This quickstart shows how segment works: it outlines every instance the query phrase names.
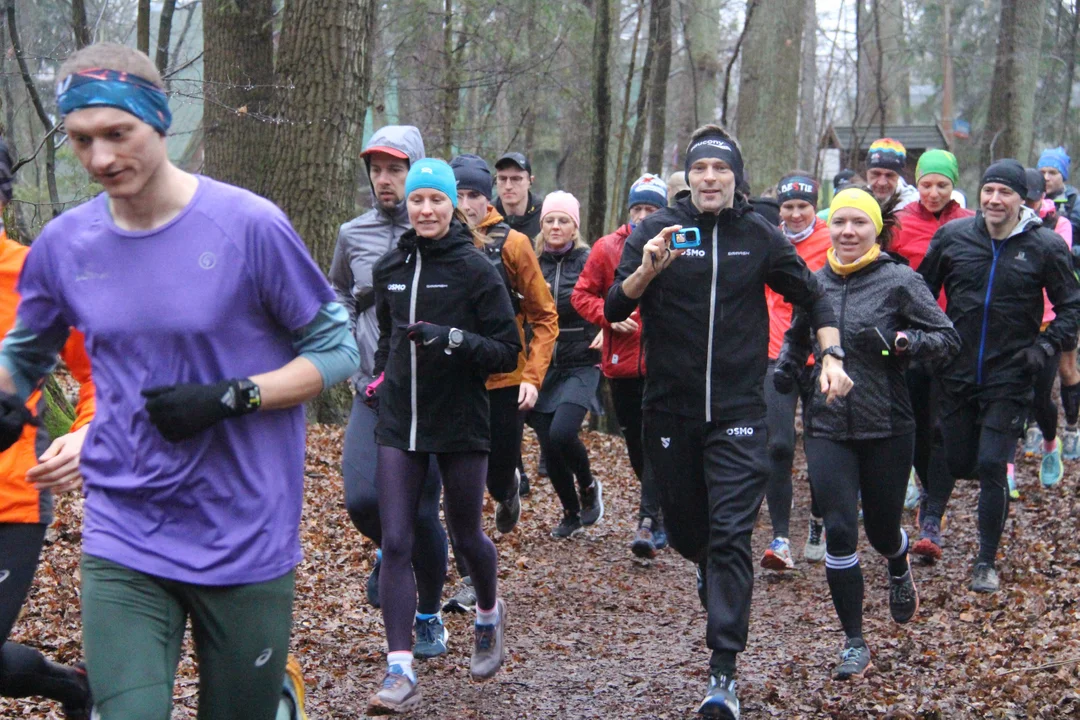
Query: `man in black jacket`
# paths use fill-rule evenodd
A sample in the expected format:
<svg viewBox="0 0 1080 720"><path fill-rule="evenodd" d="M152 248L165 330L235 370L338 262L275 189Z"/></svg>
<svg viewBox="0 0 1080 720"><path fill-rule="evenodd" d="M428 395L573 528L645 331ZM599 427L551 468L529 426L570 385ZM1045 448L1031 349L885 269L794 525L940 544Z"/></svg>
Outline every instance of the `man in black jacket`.
<svg viewBox="0 0 1080 720"><path fill-rule="evenodd" d="M940 371L940 412L943 442L934 452L945 452L950 476L930 478L927 505L921 519L921 537L912 552L940 555L940 521L956 477L975 477L980 481L979 518L980 547L970 585L975 592L993 593L1000 587L994 562L1008 510L1007 464L1012 458L1033 397L1034 378L1046 362L1075 341L1080 323L1080 290L1066 245L1022 202L1027 190L1024 167L1016 160L1008 159L993 163L983 174L978 215L948 223L937 231L919 269L936 297L944 287L948 302L946 311L961 336L962 351ZM1057 316L1041 333L1044 288Z"/></svg>
<svg viewBox="0 0 1080 720"><path fill-rule="evenodd" d="M520 152L507 152L496 161L496 186L498 193L494 206L512 229L521 232L533 242L540 231L540 216L543 198L533 194L531 188L535 178L532 174L530 161Z"/></svg>
<svg viewBox="0 0 1080 720"><path fill-rule="evenodd" d="M698 712L710 718L739 718L734 679L737 653L746 648L753 578L751 534L764 494L768 468L763 383L767 365L768 319L764 290L766 284L809 313L824 354L821 390L831 399L845 395L852 385L843 368L835 315L821 287L780 231L759 215L735 189L743 176L743 163L737 141L716 124L695 130L687 149L685 170L690 195L646 218L628 238L604 309L608 322L624 321L639 303L648 368L643 404L645 454L660 487L662 507L672 545L685 557L697 562L704 578L703 599L708 611L707 643L712 652L710 686ZM700 241L695 247L672 248L672 235L683 228L696 230Z"/></svg>

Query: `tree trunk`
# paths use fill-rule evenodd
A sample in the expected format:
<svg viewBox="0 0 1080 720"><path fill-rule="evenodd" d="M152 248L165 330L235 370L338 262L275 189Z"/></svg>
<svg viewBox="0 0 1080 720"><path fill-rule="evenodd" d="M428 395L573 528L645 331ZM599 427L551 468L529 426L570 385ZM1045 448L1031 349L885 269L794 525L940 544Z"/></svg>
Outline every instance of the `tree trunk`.
<svg viewBox="0 0 1080 720"><path fill-rule="evenodd" d="M740 72L736 128L747 166L754 169L749 179L753 192L758 193L777 181L790 167L792 159L790 143L796 135L797 113L783 110L799 107L799 74L795 72L778 72L777 68L799 68L804 12L789 12L788 0L758 0L746 37Z"/></svg>
<svg viewBox="0 0 1080 720"><path fill-rule="evenodd" d="M1075 0L1072 4L1072 24L1068 47L1068 55L1066 75L1065 79L1063 103L1058 141L1062 145L1068 145L1068 125L1076 60L1078 33L1080 29L1080 5Z"/></svg>
<svg viewBox="0 0 1080 720"><path fill-rule="evenodd" d="M1045 0L1002 0L997 49L989 105L992 110L988 115L986 128L982 140L982 153L984 165L1001 158L1012 157L1027 165L1033 138L1035 96L1039 74L1040 47L1045 13Z"/></svg>
<svg viewBox="0 0 1080 720"><path fill-rule="evenodd" d="M164 73L169 61L169 54L171 38L172 24L176 4L176 0L164 0L160 16L159 29L157 39L156 64L158 71Z"/></svg>
<svg viewBox="0 0 1080 720"><path fill-rule="evenodd" d="M267 155L270 139L269 107L273 99L274 71L273 0L208 0L204 7L204 92L205 172L216 179L261 193L268 173ZM305 94L298 86L296 94Z"/></svg>
<svg viewBox="0 0 1080 720"><path fill-rule="evenodd" d="M456 67L456 55L453 40L453 31L454 21L453 0L444 0L443 35L443 52L444 56L443 91L441 119L441 156L449 160L453 155L453 128L457 114L459 101L458 82Z"/></svg>
<svg viewBox="0 0 1080 720"><path fill-rule="evenodd" d="M92 37L88 23L85 4L85 0L72 0L72 25L75 44L76 49L80 49L92 43Z"/></svg>
<svg viewBox="0 0 1080 720"><path fill-rule="evenodd" d="M646 40L646 52L641 70L633 134L628 151L628 157L623 186L627 191L641 171L642 161L642 149L644 145L648 109L651 91L651 82L656 32L656 16L650 9L648 36ZM618 218L625 217L627 210L626 205L626 191L620 194Z"/></svg>
<svg viewBox="0 0 1080 720"><path fill-rule="evenodd" d="M612 0L595 0L595 18L593 42L594 57L593 80L593 109L595 114L590 159L590 176L587 223L585 237L590 243L605 234L605 224L607 204L607 188L608 140L610 134L611 112L610 72L611 38L613 33Z"/></svg>
<svg viewBox="0 0 1080 720"><path fill-rule="evenodd" d="M695 88L693 110L693 130L705 123L715 122L717 118L717 107L719 99L719 76L721 68L720 60L722 35L719 31L721 9L718 0L696 0L687 7L690 16L685 25L687 47L692 50L692 60L691 67L693 82Z"/></svg>
<svg viewBox="0 0 1080 720"><path fill-rule="evenodd" d="M910 81L901 40L903 32L902 0L856 0L856 13L858 60L857 85L858 94L856 127L874 126L881 135L885 134L885 125L898 123L909 114L909 89Z"/></svg>
<svg viewBox="0 0 1080 720"><path fill-rule="evenodd" d="M818 138L815 107L817 75L816 56L816 0L804 0L804 23L802 43L801 75L799 91L800 97L798 147L798 166L812 172L817 154L817 144Z"/></svg>
<svg viewBox="0 0 1080 720"><path fill-rule="evenodd" d="M625 142L629 124L629 110L635 74L635 68L644 11L644 5L643 0L638 0L637 16L628 67L624 91L624 99L618 137L615 168L613 177L616 181L611 188L612 192L609 205L610 213L608 225L613 226L618 225L622 216L618 214L620 206L619 195L623 193L623 189L618 185L618 178L622 176Z"/></svg>
<svg viewBox="0 0 1080 720"><path fill-rule="evenodd" d="M137 49L150 56L150 9L151 4L150 0L138 0L137 19Z"/></svg>
<svg viewBox="0 0 1080 720"><path fill-rule="evenodd" d="M725 69L724 81L721 93L721 124L727 126L729 118L728 111L732 70L741 52L742 47L746 39L755 10L758 4L758 0L748 0L743 27Z"/></svg>
<svg viewBox="0 0 1080 720"><path fill-rule="evenodd" d="M667 87L670 73L672 50L671 17L671 0L651 0L652 13L656 16L656 31L655 40L650 39L655 45L655 65L653 69L650 94L651 100L649 118L649 149L647 159L648 172L663 173L666 144Z"/></svg>

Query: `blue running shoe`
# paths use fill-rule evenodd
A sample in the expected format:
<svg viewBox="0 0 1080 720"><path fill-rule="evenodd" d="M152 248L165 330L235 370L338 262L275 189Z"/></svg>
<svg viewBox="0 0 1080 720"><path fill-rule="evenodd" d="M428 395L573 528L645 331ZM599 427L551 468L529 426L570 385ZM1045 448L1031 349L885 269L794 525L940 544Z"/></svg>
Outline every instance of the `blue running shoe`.
<svg viewBox="0 0 1080 720"><path fill-rule="evenodd" d="M1040 449L1043 441L1043 437L1042 433L1036 425L1029 425L1026 430L1024 444L1024 453L1026 458L1032 458Z"/></svg>
<svg viewBox="0 0 1080 720"><path fill-rule="evenodd" d="M739 702L736 696L736 684L734 679L724 674L711 674L708 690L696 713L704 717L719 720L740 720L740 709Z"/></svg>
<svg viewBox="0 0 1080 720"><path fill-rule="evenodd" d="M1062 454L1063 459L1070 460L1075 460L1080 459L1080 429L1067 427L1061 432Z"/></svg>
<svg viewBox="0 0 1080 720"><path fill-rule="evenodd" d="M786 538L778 537L773 539L763 556L760 563L763 568L778 571L784 571L794 569L795 565L790 550L790 541Z"/></svg>
<svg viewBox="0 0 1080 720"><path fill-rule="evenodd" d="M1055 439L1053 451L1044 453L1040 466L1039 478L1043 486L1048 488L1053 486L1061 481L1063 472L1061 445L1060 441Z"/></svg>
<svg viewBox="0 0 1080 720"><path fill-rule="evenodd" d="M415 630L416 640L413 651L413 657L420 659L428 659L440 656L447 652L448 633L442 620L437 614L426 619L415 618Z"/></svg>

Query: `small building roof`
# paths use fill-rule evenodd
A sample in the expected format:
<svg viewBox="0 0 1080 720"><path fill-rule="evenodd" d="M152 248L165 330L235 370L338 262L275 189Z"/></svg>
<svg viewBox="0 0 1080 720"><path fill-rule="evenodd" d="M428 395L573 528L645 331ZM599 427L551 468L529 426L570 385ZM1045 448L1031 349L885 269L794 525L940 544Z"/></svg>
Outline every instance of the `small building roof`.
<svg viewBox="0 0 1080 720"><path fill-rule="evenodd" d="M913 125L886 125L884 135L881 134L881 127L877 124L859 128L848 126L829 126L824 133L820 145L822 149L832 149L851 150L855 136L859 139L859 151L867 151L871 143L882 137L889 137L903 144L908 151L922 151L935 148L948 149L948 144L939 124Z"/></svg>

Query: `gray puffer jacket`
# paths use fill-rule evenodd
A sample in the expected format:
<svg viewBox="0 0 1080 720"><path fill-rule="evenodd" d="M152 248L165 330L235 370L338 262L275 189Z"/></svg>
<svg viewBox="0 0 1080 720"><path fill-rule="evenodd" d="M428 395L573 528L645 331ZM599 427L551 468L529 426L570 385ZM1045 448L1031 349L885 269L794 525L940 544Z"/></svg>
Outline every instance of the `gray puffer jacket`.
<svg viewBox="0 0 1080 720"><path fill-rule="evenodd" d="M385 211L375 199L372 187L372 203L373 209L340 226L336 247L329 274L329 279L339 301L348 311L350 323L360 354L360 370L351 378L355 388L362 389L373 380L374 356L377 348L379 333L374 307L374 290L372 282L372 270L377 261L390 250L410 227L405 201L399 202L392 212ZM407 154L411 164L425 157L423 141L419 130L412 126L386 126L377 131L365 146L365 150L375 147L391 147Z"/></svg>
<svg viewBox="0 0 1080 720"><path fill-rule="evenodd" d="M816 273L838 317L841 345L845 352L844 370L855 384L849 394L827 406L819 387L821 349L814 339L812 347L819 361L813 368L814 391L806 413L805 429L809 436L841 441L886 438L914 432L915 422L905 378L905 369L910 360L934 367L959 352L960 339L951 322L937 304L920 275L883 252L877 260L866 267L846 276L838 275L828 264ZM810 323L803 313L796 313L777 362L793 361L801 368L811 348ZM875 327L885 334L889 331L903 331L910 340L910 347L899 355L894 351L884 355L881 349L870 351L858 347L853 340L861 330Z"/></svg>

